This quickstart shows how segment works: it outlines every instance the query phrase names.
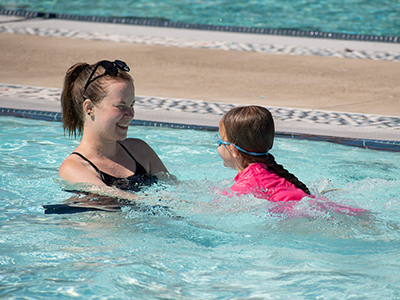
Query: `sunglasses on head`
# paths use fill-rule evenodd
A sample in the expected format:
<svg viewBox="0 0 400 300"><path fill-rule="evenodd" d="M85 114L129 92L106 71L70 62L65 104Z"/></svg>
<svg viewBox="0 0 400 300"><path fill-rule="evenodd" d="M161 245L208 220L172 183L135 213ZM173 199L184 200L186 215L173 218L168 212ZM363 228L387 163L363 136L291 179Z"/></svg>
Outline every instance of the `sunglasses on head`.
<svg viewBox="0 0 400 300"><path fill-rule="evenodd" d="M83 91L83 95L85 95L85 93L89 85L93 82L100 77L107 75L116 76L120 70L127 72L131 71L130 70L126 63L120 60L116 60L113 62L106 60L104 60L97 63L89 77L84 87ZM100 65L102 67L106 70L105 71L104 73L93 78L92 78Z"/></svg>
<svg viewBox="0 0 400 300"><path fill-rule="evenodd" d="M218 147L222 145L232 145L237 149L242 152L246 153L250 155L257 156L261 156L266 155L270 152L262 153L260 153L250 152L243 149L236 145L222 140L222 138L218 132L215 136L215 142L217 143Z"/></svg>

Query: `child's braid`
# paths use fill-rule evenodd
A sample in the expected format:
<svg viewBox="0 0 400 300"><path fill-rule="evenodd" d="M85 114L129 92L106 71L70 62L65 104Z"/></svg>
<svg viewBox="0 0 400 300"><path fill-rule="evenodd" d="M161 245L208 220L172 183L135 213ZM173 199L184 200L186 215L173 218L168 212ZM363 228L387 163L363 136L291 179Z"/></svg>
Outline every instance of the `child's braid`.
<svg viewBox="0 0 400 300"><path fill-rule="evenodd" d="M281 165L276 163L274 156L272 154L268 154L268 158L265 162L267 169L268 169L274 172L279 176L286 179L287 180L292 183L298 188L304 191L305 193L310 194L310 192L306 185L300 181L299 181L297 177L289 172Z"/></svg>

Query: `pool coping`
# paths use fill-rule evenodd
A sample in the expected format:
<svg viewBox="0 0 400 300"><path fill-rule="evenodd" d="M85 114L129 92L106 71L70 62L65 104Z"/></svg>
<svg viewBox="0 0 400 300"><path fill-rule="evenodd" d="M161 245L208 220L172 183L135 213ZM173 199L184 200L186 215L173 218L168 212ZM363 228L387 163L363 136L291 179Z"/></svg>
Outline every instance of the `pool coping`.
<svg viewBox="0 0 400 300"><path fill-rule="evenodd" d="M26 16L11 15L5 16L0 9L0 32L93 40L107 40L167 46L174 46L196 48L207 48L240 51L254 51L278 54L323 56L394 61L400 61L400 44L397 42L346 40L319 38L284 36L277 34L260 34L237 32L224 32L209 29L197 30L190 28L171 28L167 26L159 28L145 22L138 25L107 23L100 20L87 18L83 21L67 20L44 15ZM274 117L278 136L328 141L371 149L400 152L400 117L375 115L281 107L269 107ZM136 117L132 124L153 126L207 130L217 130L219 120L224 113L233 107L248 104L216 103L208 101L142 96L137 96L137 104ZM19 117L38 118L50 121L59 120L60 109L59 96L61 89L41 87L32 87L0 83L0 115L10 115Z"/></svg>
<svg viewBox="0 0 400 300"><path fill-rule="evenodd" d="M366 149L396 152L400 152L400 140L387 140L372 138L357 138L353 135L355 131L353 126L341 125L343 126L321 125L318 126L319 132L315 129L315 124L310 124L311 131L308 133L305 125L298 121L285 121L275 120L276 132L276 137L330 142L348 146L358 147ZM149 126L180 129L186 129L212 131L218 131L218 123L222 115L210 114L203 114L190 112L144 109L146 108L138 108L135 119L131 121L130 126ZM52 104L52 110L40 110L29 108L27 104L23 103L20 108L6 107L0 107L0 116L8 116L55 122L62 122L62 115L59 108ZM389 130L370 130L376 132L379 136ZM0 96L0 106L7 106ZM344 127L351 131L349 135L344 132ZM335 130L340 129L339 133L335 135ZM359 130L364 131L361 127Z"/></svg>
<svg viewBox="0 0 400 300"><path fill-rule="evenodd" d="M40 17L31 16L5 15L0 11L0 32L18 34L100 41L106 41L187 48L192 48L237 51L246 51L275 54L315 56L393 61L400 62L400 37L395 41L371 40L364 40L360 38L350 39L331 38L327 36L303 35L285 35L277 32L263 33L214 30L200 30L183 26L178 27L156 26L144 22L139 25L135 24L101 22L98 18L83 18L83 20L72 20L60 18L48 18L44 15Z"/></svg>

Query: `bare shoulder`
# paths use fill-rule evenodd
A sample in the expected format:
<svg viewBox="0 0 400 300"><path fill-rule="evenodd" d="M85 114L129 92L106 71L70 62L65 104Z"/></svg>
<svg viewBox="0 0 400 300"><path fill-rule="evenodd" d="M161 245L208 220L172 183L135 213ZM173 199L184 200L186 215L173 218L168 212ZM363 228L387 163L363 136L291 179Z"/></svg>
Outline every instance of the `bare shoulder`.
<svg viewBox="0 0 400 300"><path fill-rule="evenodd" d="M144 141L140 139L130 138L129 138L120 143L123 144L132 154L141 155L142 153L144 154L148 154L150 149L153 153L153 149Z"/></svg>
<svg viewBox="0 0 400 300"><path fill-rule="evenodd" d="M138 139L130 138L123 141L122 143L127 149L135 158L146 170L150 175L154 175L160 172L167 172L167 170L155 151L145 141Z"/></svg>
<svg viewBox="0 0 400 300"><path fill-rule="evenodd" d="M128 138L121 142L121 143L125 145L125 146L146 145L150 147L145 141L140 139L134 138Z"/></svg>
<svg viewBox="0 0 400 300"><path fill-rule="evenodd" d="M62 163L59 169L59 176L64 179L68 181L75 182L88 182L98 184L104 184L100 179L96 171L89 163L85 161L77 155L69 155Z"/></svg>

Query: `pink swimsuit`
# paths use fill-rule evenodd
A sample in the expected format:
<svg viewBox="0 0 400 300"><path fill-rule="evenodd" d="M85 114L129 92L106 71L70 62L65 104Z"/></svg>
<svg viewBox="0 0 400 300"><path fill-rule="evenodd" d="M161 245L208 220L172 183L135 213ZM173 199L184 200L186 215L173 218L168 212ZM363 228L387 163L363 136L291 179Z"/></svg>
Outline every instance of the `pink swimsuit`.
<svg viewBox="0 0 400 300"><path fill-rule="evenodd" d="M272 202L276 202L280 201L284 202L291 201L298 201L309 195L290 182L276 174L275 172L266 169L263 163L253 163L241 172L235 177L235 184L231 187L231 191L235 194L239 195L246 194L253 194L255 197L268 200ZM225 195L229 195L229 190L225 190L223 194Z"/></svg>
<svg viewBox="0 0 400 300"><path fill-rule="evenodd" d="M256 198L265 199L272 202L279 202L298 201L307 196L315 199L315 196L309 195L302 190L298 188L293 184L272 171L266 169L263 163L253 163L241 172L235 177L235 182L230 189L225 189L222 194L229 197L233 194L238 195L253 194ZM324 211L328 210L340 213L354 215L365 214L367 211L363 209L355 208L340 204L333 203L326 198L319 198L320 201L316 201L312 200L317 209ZM291 211L293 203L277 208L276 207L275 212Z"/></svg>

